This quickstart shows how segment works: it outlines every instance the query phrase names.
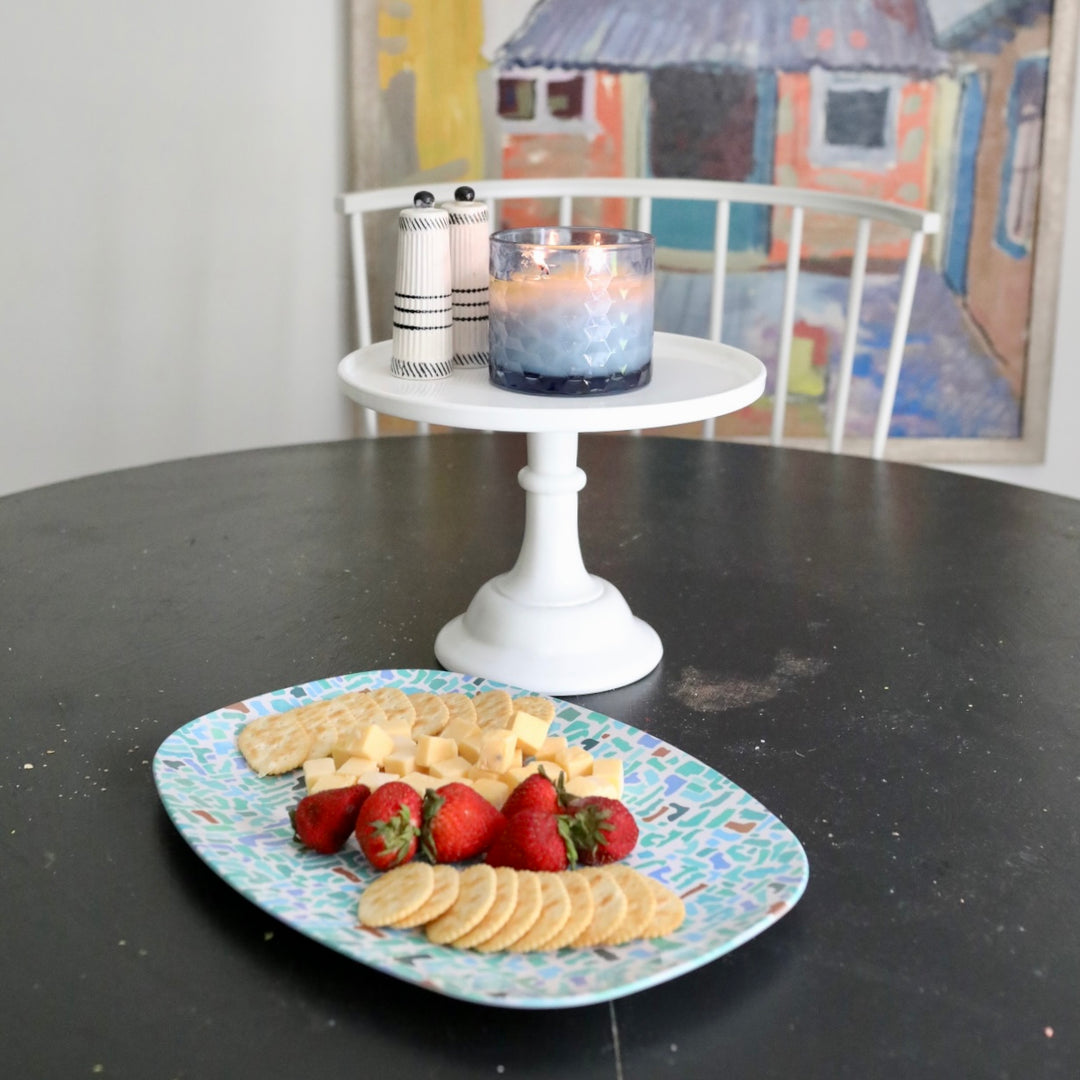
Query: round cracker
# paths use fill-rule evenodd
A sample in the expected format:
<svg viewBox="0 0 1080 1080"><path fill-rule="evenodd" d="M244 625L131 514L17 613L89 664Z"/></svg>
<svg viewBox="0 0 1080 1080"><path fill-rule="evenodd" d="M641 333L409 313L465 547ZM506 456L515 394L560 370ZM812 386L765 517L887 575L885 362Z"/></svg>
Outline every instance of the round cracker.
<svg viewBox="0 0 1080 1080"><path fill-rule="evenodd" d="M559 933L570 918L571 906L570 896L559 874L548 872L541 872L537 874L540 883L541 897L541 908L539 916L527 931L508 946L509 951L522 952L538 950L546 948L549 941Z"/></svg>
<svg viewBox="0 0 1080 1080"><path fill-rule="evenodd" d="M542 900L541 888L537 873L530 871L521 871L517 873L518 879L518 894L514 910L505 924L495 935L475 947L481 952L495 952L506 948L528 931L540 915Z"/></svg>
<svg viewBox="0 0 1080 1080"><path fill-rule="evenodd" d="M656 900L646 877L627 865L620 863L614 863L606 867L626 896L628 903L625 917L603 939L599 944L610 945L619 945L642 936L643 931L649 924L656 909Z"/></svg>
<svg viewBox="0 0 1080 1080"><path fill-rule="evenodd" d="M372 689L370 694L380 706L389 719L400 718L407 721L410 725L416 720L416 715L408 694L396 687L385 686Z"/></svg>
<svg viewBox="0 0 1080 1080"><path fill-rule="evenodd" d="M507 867L496 867L495 871L496 877L496 896L491 908L479 923L469 932L449 943L456 948L472 948L490 939L504 926L511 916L516 906L518 894L518 875L514 869Z"/></svg>
<svg viewBox="0 0 1080 1080"><path fill-rule="evenodd" d="M588 925L570 944L575 947L591 947L600 943L624 918L628 905L627 899L614 877L604 868L586 868L575 872L584 877L588 883L593 896L594 906L592 917Z"/></svg>
<svg viewBox="0 0 1080 1080"><path fill-rule="evenodd" d="M250 767L260 776L281 774L300 767L310 755L312 736L301 721L295 714L297 710L258 717L246 725L237 735L237 746Z"/></svg>
<svg viewBox="0 0 1080 1080"><path fill-rule="evenodd" d="M460 718L470 721L475 724L477 720L476 711L471 698L461 692L447 692L439 696L447 708L450 721Z"/></svg>
<svg viewBox="0 0 1080 1080"><path fill-rule="evenodd" d="M458 895L453 905L442 915L428 924L426 930L428 939L436 944L447 944L462 936L476 926L492 907L497 892L495 869L485 864L474 864L460 872L460 886Z"/></svg>
<svg viewBox="0 0 1080 1080"><path fill-rule="evenodd" d="M656 906L652 918L641 934L642 938L651 938L662 937L672 933L681 926L686 914L684 901L673 890L654 878L646 877L648 884L654 895Z"/></svg>
<svg viewBox="0 0 1080 1080"><path fill-rule="evenodd" d="M445 704L438 695L428 692L421 692L410 695L411 703L414 709L416 718L412 730L414 740L420 734L437 735L444 729L450 718L449 710Z"/></svg>
<svg viewBox="0 0 1080 1080"><path fill-rule="evenodd" d="M434 889L434 868L428 863L414 861L388 871L367 887L361 896L358 910L359 920L363 925L375 927L389 926L415 912L427 901Z"/></svg>
<svg viewBox="0 0 1080 1080"><path fill-rule="evenodd" d="M513 708L517 711L523 711L542 720L547 723L551 723L555 716L555 703L550 699L534 695L525 695L513 699Z"/></svg>
<svg viewBox="0 0 1080 1080"><path fill-rule="evenodd" d="M560 876L570 899L571 909L569 918L561 930L542 947L546 950L555 950L571 944L586 928L591 923L594 907L593 893L586 876L577 871L562 871Z"/></svg>
<svg viewBox="0 0 1080 1080"><path fill-rule="evenodd" d="M339 725L339 718L344 714L333 700L315 702L298 710L298 717L312 737L312 744L308 752L308 757L329 757L337 742Z"/></svg>
<svg viewBox="0 0 1080 1080"><path fill-rule="evenodd" d="M433 866L434 887L430 896L416 911L395 921L392 925L396 928L406 929L422 926L444 914L454 903L459 893L460 885L460 874L456 868L447 864L438 864Z"/></svg>
<svg viewBox="0 0 1080 1080"><path fill-rule="evenodd" d="M508 727L512 720L513 714L512 699L508 691L501 689L494 689L482 692L473 697L472 702L476 713L478 726L486 730L502 729Z"/></svg>

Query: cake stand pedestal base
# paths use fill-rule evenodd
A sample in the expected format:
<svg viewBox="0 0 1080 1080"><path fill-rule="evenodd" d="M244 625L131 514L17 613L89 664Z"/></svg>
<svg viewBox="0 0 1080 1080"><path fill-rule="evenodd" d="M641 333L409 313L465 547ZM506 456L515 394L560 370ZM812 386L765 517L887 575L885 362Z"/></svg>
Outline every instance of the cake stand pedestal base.
<svg viewBox="0 0 1080 1080"><path fill-rule="evenodd" d="M585 571L577 528L578 493L585 484L585 474L576 464L577 432L527 433L528 463L517 475L526 495L525 529L521 550L513 569L482 585L464 614L457 616L439 631L434 650L440 664L451 670L472 673L549 694L574 695L601 692L629 684L647 675L659 663L663 649L658 633L632 613L621 593L613 585Z"/></svg>

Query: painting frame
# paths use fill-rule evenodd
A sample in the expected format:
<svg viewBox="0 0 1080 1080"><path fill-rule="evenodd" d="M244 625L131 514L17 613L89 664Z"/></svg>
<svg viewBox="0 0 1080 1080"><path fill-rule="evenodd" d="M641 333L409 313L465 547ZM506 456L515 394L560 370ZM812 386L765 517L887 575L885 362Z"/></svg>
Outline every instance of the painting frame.
<svg viewBox="0 0 1080 1080"><path fill-rule="evenodd" d="M1055 0L1050 15L1050 35L1041 149L1038 213L1031 245L1031 281L1018 435L1001 437L890 437L886 457L895 460L932 464L1035 464L1045 459L1064 234L1080 9L1080 0ZM440 170L416 169L402 149L403 118L388 106L371 75L385 59L387 40L379 37L380 15L406 13L412 5L396 0L350 0L348 7L348 183L351 190L480 178L452 159ZM784 440L787 445L820 448L824 440L794 437ZM498 160L490 131L484 130L486 161ZM374 145L385 149L392 160L363 150ZM859 453L859 440L851 440L853 452Z"/></svg>

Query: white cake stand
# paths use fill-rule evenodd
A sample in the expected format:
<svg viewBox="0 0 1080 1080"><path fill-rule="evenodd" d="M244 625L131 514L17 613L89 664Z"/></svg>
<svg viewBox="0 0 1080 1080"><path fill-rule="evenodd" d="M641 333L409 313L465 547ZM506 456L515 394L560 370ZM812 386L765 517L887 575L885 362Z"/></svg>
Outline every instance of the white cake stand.
<svg viewBox="0 0 1080 1080"><path fill-rule="evenodd" d="M409 381L390 375L390 341L384 341L348 355L337 369L345 393L359 404L398 417L459 428L527 433L528 463L517 475L527 503L522 547L513 568L482 585L466 611L446 624L435 639L435 655L447 669L486 677L545 693L571 695L599 692L626 685L647 675L660 661L663 646L655 630L632 614L622 594L611 584L587 572L580 551L576 504L587 477L576 464L578 433L627 430L678 424L726 414L754 402L765 389L765 370L760 361L745 352L697 338L656 333L650 385L623 394L580 398L514 393L491 385L486 369L462 369L446 380Z"/></svg>

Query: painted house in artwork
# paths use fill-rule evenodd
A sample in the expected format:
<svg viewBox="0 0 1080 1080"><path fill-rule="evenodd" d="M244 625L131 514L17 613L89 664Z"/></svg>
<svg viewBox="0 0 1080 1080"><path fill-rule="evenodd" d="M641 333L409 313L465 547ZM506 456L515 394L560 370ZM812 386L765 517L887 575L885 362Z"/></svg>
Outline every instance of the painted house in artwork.
<svg viewBox="0 0 1080 1080"><path fill-rule="evenodd" d="M949 57L938 47L923 0L778 0L750 5L741 0L669 0L659 8L653 0L540 0L499 52L498 110L503 136L502 175L649 175L776 183L845 192L930 207L933 199L933 127L938 78L949 69ZM695 254L712 246L712 207L676 207L657 201L651 225L670 265L695 266ZM745 206L733 208L732 247L774 262L786 253L787 211ZM808 219L803 238L807 255L823 259L850 253L852 238L829 221ZM902 250L897 237L876 229L870 255L896 258ZM599 207L600 217L607 222L616 208ZM520 211L535 216L535 206Z"/></svg>
<svg viewBox="0 0 1080 1080"><path fill-rule="evenodd" d="M948 181L941 267L946 284L962 299L966 312L1002 366L1014 394L1021 396L1026 365L1033 270L1033 246L1037 217L1050 36L1050 0L927 0L939 44L951 51L956 73L950 104L955 119L942 174Z"/></svg>

